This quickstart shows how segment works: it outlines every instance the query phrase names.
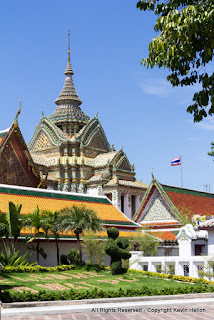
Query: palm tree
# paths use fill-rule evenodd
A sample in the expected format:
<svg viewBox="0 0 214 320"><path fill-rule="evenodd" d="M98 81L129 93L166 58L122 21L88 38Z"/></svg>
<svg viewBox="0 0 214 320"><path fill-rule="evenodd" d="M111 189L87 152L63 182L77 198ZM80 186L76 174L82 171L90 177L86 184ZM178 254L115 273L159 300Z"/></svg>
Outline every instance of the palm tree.
<svg viewBox="0 0 214 320"><path fill-rule="evenodd" d="M59 233L63 231L62 224L62 216L60 212L58 211L53 211L55 212L49 211L43 211L42 213L47 217L46 224L46 231L49 238L50 233L53 235L55 240L57 253L57 265L59 265L59 246L58 241L59 237Z"/></svg>
<svg viewBox="0 0 214 320"><path fill-rule="evenodd" d="M103 228L101 224L102 222L97 215L96 212L91 209L88 209L84 206L78 206L74 205L71 207L65 208L61 210L62 216L63 214L62 221L62 225L65 231L74 231L76 237L79 250L80 258L80 264L82 264L82 249L80 241L80 234L84 232L83 231L87 230L97 232L97 231L101 231Z"/></svg>
<svg viewBox="0 0 214 320"><path fill-rule="evenodd" d="M39 262L40 244L40 235L45 233L44 230L44 229L46 225L45 220L48 218L43 214L41 214L38 205L36 209L36 210L33 211L33 213L28 213L30 214L25 215L24 220L24 224L25 226L29 226L32 230L34 227L37 240L36 250L37 254L37 263L39 266ZM32 239L30 241L35 239L33 236Z"/></svg>

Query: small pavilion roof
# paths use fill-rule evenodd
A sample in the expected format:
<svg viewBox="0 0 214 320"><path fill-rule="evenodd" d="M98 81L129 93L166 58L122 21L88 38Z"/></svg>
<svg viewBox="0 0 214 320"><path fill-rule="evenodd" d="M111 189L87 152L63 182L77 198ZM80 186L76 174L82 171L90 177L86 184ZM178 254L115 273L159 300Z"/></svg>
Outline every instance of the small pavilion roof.
<svg viewBox="0 0 214 320"><path fill-rule="evenodd" d="M195 214L210 216L210 215L214 215L214 194L190 189L161 184L154 178L153 179L146 192L136 213L133 219L135 221L143 223L143 212L156 188L160 194L167 205L171 210L178 222L183 223L183 219L187 217L190 221Z"/></svg>

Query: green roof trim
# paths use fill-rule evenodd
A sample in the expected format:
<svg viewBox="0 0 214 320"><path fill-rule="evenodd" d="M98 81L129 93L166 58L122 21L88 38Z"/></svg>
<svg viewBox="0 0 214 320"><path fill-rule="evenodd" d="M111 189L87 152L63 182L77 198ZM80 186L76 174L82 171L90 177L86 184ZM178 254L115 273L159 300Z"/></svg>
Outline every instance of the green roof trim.
<svg viewBox="0 0 214 320"><path fill-rule="evenodd" d="M135 226L137 229L138 225L137 225L133 222L129 221L131 222L123 221L118 221L114 220L116 221L107 220L103 220L103 224L112 225L120 225Z"/></svg>
<svg viewBox="0 0 214 320"><path fill-rule="evenodd" d="M22 234L22 232L18 238L22 238L22 239L24 238L35 237L35 239L37 239L36 234ZM62 235L59 236L59 240L62 239L72 239L76 240L77 239L76 236ZM46 239L45 235L40 235L39 238L41 239L43 239L47 240ZM52 239L50 240L55 240L54 236L50 235L52 236L48 237Z"/></svg>
<svg viewBox="0 0 214 320"><path fill-rule="evenodd" d="M176 231L170 231L175 235L176 235L181 231L178 230Z"/></svg>
<svg viewBox="0 0 214 320"><path fill-rule="evenodd" d="M0 134L0 138L5 137L8 132L8 131L4 132L1 132Z"/></svg>
<svg viewBox="0 0 214 320"><path fill-rule="evenodd" d="M90 202L107 204L111 205L107 198L103 198L91 197L81 195L77 195L69 194L71 195L51 192L45 192L30 190L25 190L8 188L6 187L7 188L0 187L0 193L15 194L26 196L33 196L46 198L55 199L71 200L75 201L79 201Z"/></svg>
<svg viewBox="0 0 214 320"><path fill-rule="evenodd" d="M162 189L163 188L165 192L170 191L170 192L174 192L178 193L191 195L204 197L213 198L214 198L214 194L212 194L200 191L195 190L185 189L177 187L174 187L166 185L162 185Z"/></svg>

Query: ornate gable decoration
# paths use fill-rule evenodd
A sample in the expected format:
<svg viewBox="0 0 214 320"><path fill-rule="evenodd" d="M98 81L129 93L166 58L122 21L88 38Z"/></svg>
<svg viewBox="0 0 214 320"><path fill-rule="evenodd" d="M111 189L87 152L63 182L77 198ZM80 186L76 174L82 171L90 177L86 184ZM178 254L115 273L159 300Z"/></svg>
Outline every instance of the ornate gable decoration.
<svg viewBox="0 0 214 320"><path fill-rule="evenodd" d="M134 221L139 222L143 221L147 218L147 221L163 220L176 220L183 223L183 218L176 207L162 187L154 177L152 181L143 197L139 207L133 219Z"/></svg>
<svg viewBox="0 0 214 320"><path fill-rule="evenodd" d="M52 146L47 136L44 132L40 132L37 140L34 146L34 150L37 151L37 150L46 149L52 147Z"/></svg>
<svg viewBox="0 0 214 320"><path fill-rule="evenodd" d="M69 137L60 129L49 119L44 116L43 116L36 128L32 138L29 144L28 145L30 152L35 151L47 149L47 148L59 146L62 142L69 140Z"/></svg>
<svg viewBox="0 0 214 320"><path fill-rule="evenodd" d="M94 118L89 121L79 133L76 138L81 141L82 144L91 148L95 148L98 149L103 150L106 152L110 152L111 148L109 144L104 131L101 125L96 116Z"/></svg>
<svg viewBox="0 0 214 320"><path fill-rule="evenodd" d="M161 195L157 189L155 189L152 196L151 195L150 201L146 207L144 211L144 213L142 217L142 221L147 221L174 220L176 219L172 211Z"/></svg>
<svg viewBox="0 0 214 320"><path fill-rule="evenodd" d="M117 163L116 166L116 168L120 170L129 171L129 172L132 171L132 168L128 159L126 155L124 154Z"/></svg>

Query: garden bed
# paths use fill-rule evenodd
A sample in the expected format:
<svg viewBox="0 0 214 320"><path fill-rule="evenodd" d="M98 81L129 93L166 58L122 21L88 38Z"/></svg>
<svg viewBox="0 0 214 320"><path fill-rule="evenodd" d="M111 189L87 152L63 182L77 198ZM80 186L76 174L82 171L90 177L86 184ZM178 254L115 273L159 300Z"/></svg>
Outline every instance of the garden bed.
<svg viewBox="0 0 214 320"><path fill-rule="evenodd" d="M124 275L111 275L110 270L101 270L98 272L90 268L84 267L74 270L70 267L71 270L59 271L58 268L39 271L37 266L37 271L33 270L26 272L22 270L18 272L9 272L9 270L4 270L0 277L0 300L3 302L28 301L72 300L99 298L124 297L142 296L165 295L205 292L214 292L214 286L204 283L198 283L193 285L188 283L174 281L180 279L171 279L166 275L164 280L164 275L160 274L146 274L143 272L130 271ZM60 270L70 269L62 266ZM187 279L181 279L184 281Z"/></svg>

